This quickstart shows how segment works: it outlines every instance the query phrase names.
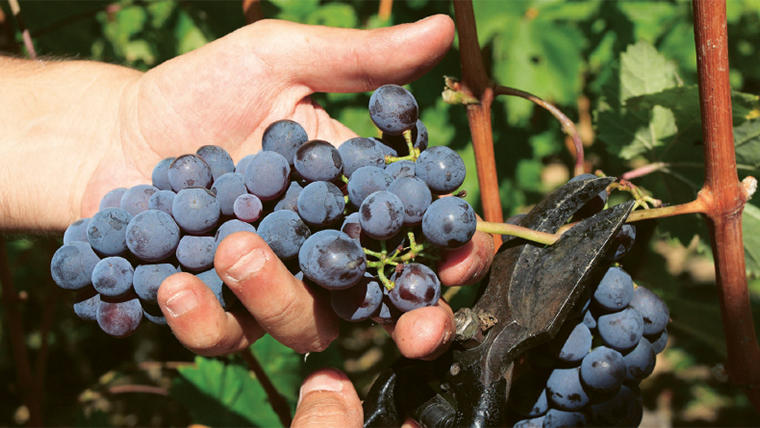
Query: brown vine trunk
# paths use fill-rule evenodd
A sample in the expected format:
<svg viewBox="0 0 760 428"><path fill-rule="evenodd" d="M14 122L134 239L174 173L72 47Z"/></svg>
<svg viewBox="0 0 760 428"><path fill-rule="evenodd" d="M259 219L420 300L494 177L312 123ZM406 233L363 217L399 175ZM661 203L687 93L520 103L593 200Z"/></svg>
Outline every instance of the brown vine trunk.
<svg viewBox="0 0 760 428"><path fill-rule="evenodd" d="M720 305L728 354L726 368L732 382L744 390L756 409L760 410L760 353L753 322L747 285L743 244L741 214L749 196L737 177L732 124L732 112L729 73L726 10L725 0L693 0L700 98L705 160L705 183L698 197L707 207L705 216L710 230L712 248L714 256Z"/></svg>
<svg viewBox="0 0 760 428"><path fill-rule="evenodd" d="M493 143L491 119L491 106L494 98L493 85L485 69L482 58L482 52L479 45L473 6L470 0L453 0L459 40L460 60L462 69L461 90L467 94L479 100L479 104L467 104L467 113L476 160L476 165L481 196L481 202L485 221L503 223L503 217ZM502 241L500 235L494 235L495 247L498 248Z"/></svg>

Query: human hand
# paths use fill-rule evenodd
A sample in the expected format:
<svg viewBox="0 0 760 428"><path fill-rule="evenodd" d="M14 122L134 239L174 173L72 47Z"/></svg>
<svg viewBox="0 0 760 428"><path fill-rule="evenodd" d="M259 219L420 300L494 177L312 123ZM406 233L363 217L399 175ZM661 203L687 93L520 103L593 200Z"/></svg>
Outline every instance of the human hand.
<svg viewBox="0 0 760 428"><path fill-rule="evenodd" d="M163 157L192 152L202 144L214 143L224 146L236 160L259 150L262 132L274 120L289 118L303 125L310 137L339 143L356 135L329 116L308 97L312 92L343 92L366 91L389 82L404 83L425 73L444 56L453 38L453 22L446 16L437 16L417 23L370 31L316 27L276 21L261 21L197 50L167 62L145 74L124 91L121 111L121 151L96 170L83 202L84 212L96 210L100 194L118 185L149 181L153 166ZM324 350L338 335L338 319L327 300L294 278L259 236L241 233L227 238L218 248L215 261L216 271L242 302L235 311L225 312L205 285L191 274L176 274L162 284L157 298L175 335L189 349L201 355L217 355L235 352L249 345L266 333L301 353ZM414 358L432 358L444 351L453 338L455 328L452 311L444 301L437 305L403 314L395 325L387 328L404 355ZM487 272L494 251L490 236L480 233L463 249L445 253L439 271L443 285L460 285L476 282ZM130 168L113 168L124 161Z"/></svg>

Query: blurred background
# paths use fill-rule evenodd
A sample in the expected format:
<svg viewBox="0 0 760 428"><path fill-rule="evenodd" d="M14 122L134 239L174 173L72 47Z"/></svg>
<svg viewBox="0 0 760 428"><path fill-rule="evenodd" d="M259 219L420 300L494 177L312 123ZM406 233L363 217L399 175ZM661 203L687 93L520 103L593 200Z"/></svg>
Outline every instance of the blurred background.
<svg viewBox="0 0 760 428"><path fill-rule="evenodd" d="M270 409L265 392L240 356L212 359L197 357L178 344L169 330L146 324L128 339L114 339L73 315L72 296L56 287L49 274L49 262L62 237L5 235L0 242L0 280L4 291L0 320L0 426L18 426L28 423L31 411L24 403L24 393L31 385L47 426L186 426L194 423L215 426L276 425L280 422ZM607 88L619 79L621 54L641 40L653 46L675 71L682 86L697 84L691 1L474 1L481 46L488 71L499 84L525 90L557 105L577 126L586 147L586 171L616 176L660 160L661 153L622 155L598 136L606 131L597 121ZM671 307L670 342L659 357L655 373L641 384L646 412L644 426L760 426L760 419L740 390L727 384L722 368L726 353L705 226L698 216L640 223L635 249L620 262L636 281L656 291ZM63 60L96 60L147 70L246 25L242 1L88 1L19 1L23 17L38 55ZM560 124L547 112L520 98L500 98L494 103L493 127L501 200L506 217L523 212L571 177L573 160ZM266 337L250 349L293 410L300 382L312 369L329 364L347 371L363 395L378 372L398 356L394 344L380 327L368 322L342 325L341 337L324 352L303 358ZM387 1L262 0L258 6L264 17L335 27L374 28L414 21L436 13L453 14L450 2L429 0ZM458 151L468 165L468 199L479 212L479 195L473 152L464 108L443 103L444 76L461 76L457 42L444 60L426 76L408 86L418 102L432 145L446 145ZM727 3L732 89L747 93L760 94L760 0L733 0ZM666 204L692 199L701 185L699 167L685 171L660 171L634 181ZM352 94L317 94L313 97L333 116L363 136L379 136L366 111L370 93ZM0 54L22 56L26 54L19 27L6 0L0 0ZM472 304L476 286L447 295L455 308ZM760 316L760 282L753 278L749 283L756 324ZM26 355L11 344L13 335L21 335ZM33 378L23 377L25 364ZM740 179L754 169L740 170Z"/></svg>

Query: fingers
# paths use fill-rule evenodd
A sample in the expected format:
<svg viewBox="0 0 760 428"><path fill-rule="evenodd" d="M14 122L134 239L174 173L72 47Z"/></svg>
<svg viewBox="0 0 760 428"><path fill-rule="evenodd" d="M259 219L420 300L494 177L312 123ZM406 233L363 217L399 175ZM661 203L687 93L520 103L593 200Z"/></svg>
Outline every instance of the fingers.
<svg viewBox="0 0 760 428"><path fill-rule="evenodd" d="M211 290L199 279L190 273L178 273L167 278L160 286L157 298L169 326L179 341L192 352L206 356L213 356L236 352L248 346L263 335L263 331L249 314L242 312L225 312Z"/></svg>
<svg viewBox="0 0 760 428"><path fill-rule="evenodd" d="M247 27L240 33L256 42L255 50L261 60L275 70L288 70L290 82L308 87L311 92L365 92L387 83L407 83L421 76L434 67L448 51L454 38L454 24L450 17L443 15L436 15L414 23L372 30L343 29L318 26L310 26L281 21L264 20Z"/></svg>
<svg viewBox="0 0 760 428"><path fill-rule="evenodd" d="M495 249L494 244L493 237L489 234L480 231L476 231L471 240L461 248L441 252L442 260L438 267L438 274L442 284L448 286L471 285L481 280L489 270L493 259Z"/></svg>
<svg viewBox="0 0 760 428"><path fill-rule="evenodd" d="M363 423L363 414L361 402L352 384L345 374L335 369L323 369L311 374L304 382L299 393L299 401L291 427L297 428L340 427L361 427Z"/></svg>
<svg viewBox="0 0 760 428"><path fill-rule="evenodd" d="M403 356L410 358L428 360L434 359L447 350L454 338L456 331L456 326L452 310L446 302L440 300L436 306L421 308L402 314L393 326L384 326L396 343L399 350Z"/></svg>
<svg viewBox="0 0 760 428"><path fill-rule="evenodd" d="M328 301L311 290L292 275L262 239L258 235L248 232L239 232L226 237L218 247L215 258L215 266L220 277L237 296L243 306L256 320L262 328L280 342L300 353L322 351L337 337L339 330L338 318L333 312Z"/></svg>

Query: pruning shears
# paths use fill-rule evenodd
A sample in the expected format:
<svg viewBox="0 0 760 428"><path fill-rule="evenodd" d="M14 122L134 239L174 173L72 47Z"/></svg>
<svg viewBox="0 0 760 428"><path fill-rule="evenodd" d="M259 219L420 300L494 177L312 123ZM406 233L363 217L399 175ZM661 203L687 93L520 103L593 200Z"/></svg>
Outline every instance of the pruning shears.
<svg viewBox="0 0 760 428"><path fill-rule="evenodd" d="M481 287L481 293L473 307L460 309L455 315L457 323L457 337L449 350L434 361L423 361L401 358L382 372L371 388L364 402L365 427L400 426L408 414L424 427L484 427L505 425L506 407L515 360L527 350L553 338L582 294L592 272L601 261L632 209L633 200L600 212L580 222L564 233L556 243L550 246L536 245L520 238L508 237L501 246ZM520 221L520 225L541 232L556 233L577 211L615 180L611 176L572 182L556 190L534 208Z"/></svg>

